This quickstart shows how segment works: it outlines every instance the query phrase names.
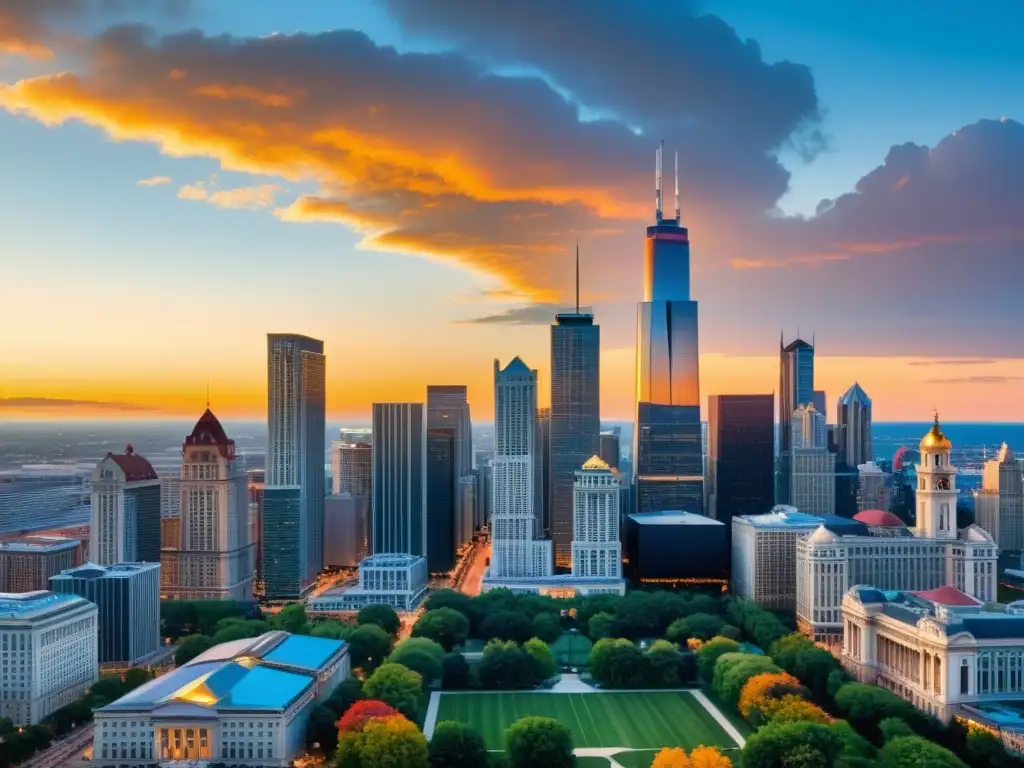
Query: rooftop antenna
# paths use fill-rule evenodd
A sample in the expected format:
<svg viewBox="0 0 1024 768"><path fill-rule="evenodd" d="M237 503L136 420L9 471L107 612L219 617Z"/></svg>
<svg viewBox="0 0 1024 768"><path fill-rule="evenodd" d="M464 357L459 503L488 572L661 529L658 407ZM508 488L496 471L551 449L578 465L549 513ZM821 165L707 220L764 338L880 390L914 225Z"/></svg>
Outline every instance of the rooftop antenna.
<svg viewBox="0 0 1024 768"><path fill-rule="evenodd" d="M680 203L679 182L678 159L678 151L676 151L674 156L675 186L675 219L678 225L681 221L681 210Z"/></svg>
<svg viewBox="0 0 1024 768"><path fill-rule="evenodd" d="M575 282L576 314L579 314L580 310L580 282L579 259L579 252L578 235L576 241L576 269Z"/></svg>
<svg viewBox="0 0 1024 768"><path fill-rule="evenodd" d="M209 409L210 407L210 385L209 380L207 380L206 387L206 408Z"/></svg>
<svg viewBox="0 0 1024 768"><path fill-rule="evenodd" d="M662 157L664 141L662 140L656 152L656 223L660 223L662 216Z"/></svg>

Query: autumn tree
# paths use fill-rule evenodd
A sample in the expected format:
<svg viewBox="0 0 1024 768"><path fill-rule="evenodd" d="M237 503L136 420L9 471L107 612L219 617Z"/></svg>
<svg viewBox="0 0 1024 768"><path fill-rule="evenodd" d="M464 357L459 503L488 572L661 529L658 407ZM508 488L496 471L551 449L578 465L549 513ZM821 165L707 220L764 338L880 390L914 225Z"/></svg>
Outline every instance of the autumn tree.
<svg viewBox="0 0 1024 768"><path fill-rule="evenodd" d="M423 679L420 674L400 664L384 663L364 683L363 690L368 697L382 701L392 706L408 718L415 719L418 713L420 700L423 690Z"/></svg>
<svg viewBox="0 0 1024 768"><path fill-rule="evenodd" d="M373 718L366 722L361 730L343 733L340 737L334 765L338 768L428 768L429 762L427 740L415 725L404 717L397 715L387 718Z"/></svg>
<svg viewBox="0 0 1024 768"><path fill-rule="evenodd" d="M337 723L338 730L343 733L361 730L367 721L373 718L386 718L400 715L396 709L382 701L373 699L363 699L352 704Z"/></svg>
<svg viewBox="0 0 1024 768"><path fill-rule="evenodd" d="M763 703L769 699L777 699L789 694L800 694L805 690L798 679L786 672L779 673L762 673L749 678L741 690L738 705L739 713L754 725L759 724L761 718L757 712L763 708Z"/></svg>
<svg viewBox="0 0 1024 768"><path fill-rule="evenodd" d="M656 754L650 768L691 768L691 762L685 751L679 747L667 747L662 749Z"/></svg>
<svg viewBox="0 0 1024 768"><path fill-rule="evenodd" d="M708 746L698 746L692 750L689 757L690 763L690 768L731 768L732 764L731 760L720 752L716 747Z"/></svg>

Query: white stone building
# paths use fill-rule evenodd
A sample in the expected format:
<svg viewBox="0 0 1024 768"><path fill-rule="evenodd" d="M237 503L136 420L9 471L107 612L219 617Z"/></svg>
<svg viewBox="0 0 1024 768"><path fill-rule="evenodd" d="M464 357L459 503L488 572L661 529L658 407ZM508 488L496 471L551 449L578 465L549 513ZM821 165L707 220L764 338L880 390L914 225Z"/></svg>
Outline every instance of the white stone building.
<svg viewBox="0 0 1024 768"><path fill-rule="evenodd" d="M313 613L326 614L356 611L370 604L384 604L403 612L414 611L426 595L429 575L426 558L403 554L377 554L365 558L359 563L358 585L353 587L327 591L318 596L307 599L307 610Z"/></svg>
<svg viewBox="0 0 1024 768"><path fill-rule="evenodd" d="M579 578L621 578L621 545L619 532L620 512L619 506L621 485L618 475L605 461L595 455L586 461L575 474L572 555L572 576Z"/></svg>
<svg viewBox="0 0 1024 768"><path fill-rule="evenodd" d="M92 764L100 767L174 762L183 765L221 764L259 768L290 766L303 748L307 721L315 704L326 699L351 672L348 645L342 641L276 632L218 645L171 672L149 682L95 712Z"/></svg>
<svg viewBox="0 0 1024 768"><path fill-rule="evenodd" d="M8 717L17 725L37 724L51 713L83 696L97 678L98 671L97 650L97 606L75 595L56 594L47 590L23 593L0 593L0 652L2 656L2 673L0 681L0 717Z"/></svg>
<svg viewBox="0 0 1024 768"><path fill-rule="evenodd" d="M997 457L986 463L983 472L982 489L975 495L976 509L976 522L993 536L1001 552L1024 553L1024 478L1021 465L1008 445L1004 443Z"/></svg>
<svg viewBox="0 0 1024 768"><path fill-rule="evenodd" d="M882 590L931 590L943 586L951 586L983 602L995 601L998 550L992 537L976 524L959 531L956 526L956 468L950 464L951 445L942 433L936 417L936 423L920 443L921 462L918 466L916 525L915 529L901 529L894 525L878 525L887 521L873 518L870 535L843 535L822 527L796 544L797 574L797 627L816 640L830 645L838 643L842 633L841 603L851 586L865 583Z"/></svg>
<svg viewBox="0 0 1024 768"><path fill-rule="evenodd" d="M128 444L123 455L108 453L93 471L91 479L91 509L89 558L100 565L111 565L122 562L159 562L160 536L160 481L150 462L134 452L133 446Z"/></svg>

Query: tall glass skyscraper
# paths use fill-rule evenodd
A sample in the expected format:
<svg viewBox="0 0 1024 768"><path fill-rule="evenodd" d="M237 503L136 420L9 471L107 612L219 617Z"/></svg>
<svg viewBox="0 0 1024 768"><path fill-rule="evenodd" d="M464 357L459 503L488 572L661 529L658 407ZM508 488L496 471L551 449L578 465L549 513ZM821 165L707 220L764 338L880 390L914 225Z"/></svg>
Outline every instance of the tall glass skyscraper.
<svg viewBox="0 0 1024 768"><path fill-rule="evenodd" d="M268 442L264 496L264 514L261 543L265 594L269 599L290 599L300 597L311 588L322 566L323 502L325 491L325 361L323 341L295 334L268 334Z"/></svg>
<svg viewBox="0 0 1024 768"><path fill-rule="evenodd" d="M575 311L559 312L551 329L551 395L549 449L550 453L550 499L549 508L551 537L554 543L555 565L566 568L571 567L574 506L574 486L577 472L587 460L600 451L599 383L600 327L594 323L593 312L579 309L578 302Z"/></svg>
<svg viewBox="0 0 1024 768"><path fill-rule="evenodd" d="M636 419L634 433L634 471L636 486L636 513L675 509L702 514L704 507L704 483L698 352L698 304L690 298L690 260L688 231L680 222L677 168L675 217L666 219L662 214L661 175L661 148L657 153L656 223L647 228L644 259L644 300L638 305Z"/></svg>
<svg viewBox="0 0 1024 768"><path fill-rule="evenodd" d="M427 555L426 529L427 525L427 461L426 414L422 403L374 403L372 407L373 438L372 449L372 525L371 542L373 554L402 554L423 557Z"/></svg>
<svg viewBox="0 0 1024 768"><path fill-rule="evenodd" d="M814 383L814 346L798 338L788 345L784 345L783 340L780 334L779 431L778 462L776 470L776 504L790 504L790 487L792 435L792 420L794 411L801 405L813 404L815 398Z"/></svg>

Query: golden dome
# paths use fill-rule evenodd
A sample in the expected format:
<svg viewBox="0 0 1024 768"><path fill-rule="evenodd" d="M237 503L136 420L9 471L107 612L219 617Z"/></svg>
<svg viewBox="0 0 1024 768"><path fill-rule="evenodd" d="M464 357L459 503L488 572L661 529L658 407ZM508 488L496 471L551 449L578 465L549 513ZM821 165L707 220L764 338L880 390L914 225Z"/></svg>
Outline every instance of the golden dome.
<svg viewBox="0 0 1024 768"><path fill-rule="evenodd" d="M610 465L604 461L599 456L594 455L583 464L582 469L587 470L610 470Z"/></svg>
<svg viewBox="0 0 1024 768"><path fill-rule="evenodd" d="M936 411L934 424L929 432L924 436L920 442L919 447L922 452L927 451L934 452L940 450L949 450L953 447L950 442L942 432L939 423L937 411Z"/></svg>

